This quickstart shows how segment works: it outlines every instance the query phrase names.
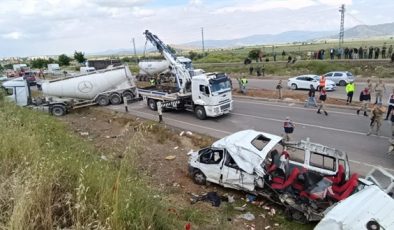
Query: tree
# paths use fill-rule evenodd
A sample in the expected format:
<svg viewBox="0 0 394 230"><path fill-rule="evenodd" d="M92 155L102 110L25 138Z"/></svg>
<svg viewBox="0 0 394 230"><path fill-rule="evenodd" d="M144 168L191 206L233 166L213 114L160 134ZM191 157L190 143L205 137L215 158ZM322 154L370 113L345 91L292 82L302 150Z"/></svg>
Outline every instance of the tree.
<svg viewBox="0 0 394 230"><path fill-rule="evenodd" d="M197 59L198 55L198 53L193 51L190 51L189 54L190 59L193 60Z"/></svg>
<svg viewBox="0 0 394 230"><path fill-rule="evenodd" d="M84 63L86 60L85 56L84 58L84 53L75 51L74 54L74 59L78 61L78 63Z"/></svg>
<svg viewBox="0 0 394 230"><path fill-rule="evenodd" d="M1 73L4 69L4 68L0 63L0 71Z"/></svg>
<svg viewBox="0 0 394 230"><path fill-rule="evenodd" d="M59 65L64 66L68 66L70 64L71 58L69 57L65 54L61 54L58 58L58 61Z"/></svg>
<svg viewBox="0 0 394 230"><path fill-rule="evenodd" d="M250 51L248 55L249 58L253 60L256 60L257 63L260 57L260 53L261 53L260 49L254 49Z"/></svg>
<svg viewBox="0 0 394 230"><path fill-rule="evenodd" d="M39 69L44 68L46 67L48 63L52 63L48 60L43 59L41 58L37 58L39 59L35 59L30 62L31 67L33 68L37 68Z"/></svg>

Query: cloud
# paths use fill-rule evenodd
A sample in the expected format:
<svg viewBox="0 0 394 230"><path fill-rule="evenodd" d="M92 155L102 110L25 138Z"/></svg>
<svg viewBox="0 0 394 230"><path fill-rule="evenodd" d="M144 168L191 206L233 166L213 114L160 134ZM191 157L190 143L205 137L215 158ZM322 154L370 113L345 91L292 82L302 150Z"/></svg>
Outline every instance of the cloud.
<svg viewBox="0 0 394 230"><path fill-rule="evenodd" d="M11 32L9 33L3 34L2 37L6 39L17 40L21 39L23 36L23 34L19 32Z"/></svg>
<svg viewBox="0 0 394 230"><path fill-rule="evenodd" d="M150 9L146 9L139 7L133 7L132 10L132 14L137 17L143 18L144 17L149 17L155 15L155 11Z"/></svg>
<svg viewBox="0 0 394 230"><path fill-rule="evenodd" d="M237 12L256 12L269 10L274 9L281 9L279 8L295 10L311 6L316 5L316 2L312 0L297 0L297 4L294 4L294 0L284 0L280 1L272 0L259 0L257 1L251 1L247 3L249 4L241 3L240 3L234 6L225 7L217 9L212 13L217 14L225 14Z"/></svg>

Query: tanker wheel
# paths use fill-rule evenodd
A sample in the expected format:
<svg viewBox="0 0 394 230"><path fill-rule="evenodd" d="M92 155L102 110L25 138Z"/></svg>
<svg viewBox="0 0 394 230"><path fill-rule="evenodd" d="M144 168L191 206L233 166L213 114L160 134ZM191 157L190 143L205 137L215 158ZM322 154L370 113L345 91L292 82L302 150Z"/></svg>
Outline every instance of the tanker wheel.
<svg viewBox="0 0 394 230"><path fill-rule="evenodd" d="M51 110L51 114L55 116L62 116L66 114L66 107L63 105L55 105L53 106L52 106Z"/></svg>
<svg viewBox="0 0 394 230"><path fill-rule="evenodd" d="M128 101L132 100L134 98L134 94L133 93L129 91L124 91L126 92L123 92L122 96Z"/></svg>
<svg viewBox="0 0 394 230"><path fill-rule="evenodd" d="M103 106L107 106L109 103L110 102L108 97L106 95L103 95L99 96L96 100L96 102L99 104L97 105Z"/></svg>
<svg viewBox="0 0 394 230"><path fill-rule="evenodd" d="M157 109L157 104L155 100L153 99L148 99L147 104L148 102L148 106L151 110L156 111Z"/></svg>
<svg viewBox="0 0 394 230"><path fill-rule="evenodd" d="M110 95L110 100L111 104L116 105L120 104L122 101L122 99L120 95L115 93L115 94Z"/></svg>

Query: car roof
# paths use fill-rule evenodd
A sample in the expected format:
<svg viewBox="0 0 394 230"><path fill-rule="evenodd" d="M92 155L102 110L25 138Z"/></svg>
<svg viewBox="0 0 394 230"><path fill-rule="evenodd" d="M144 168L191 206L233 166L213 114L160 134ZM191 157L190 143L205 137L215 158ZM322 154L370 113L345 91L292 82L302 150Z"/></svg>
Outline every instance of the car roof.
<svg viewBox="0 0 394 230"><path fill-rule="evenodd" d="M263 132L252 130L244 130L232 134L221 139L217 141L212 144L213 147L221 148L225 148L232 157L239 167L246 172L252 174L254 168L261 164L261 162L265 159L267 155L282 139L282 137L275 135ZM252 143L255 138L261 136L269 139L268 144L267 142L261 150L257 149Z"/></svg>

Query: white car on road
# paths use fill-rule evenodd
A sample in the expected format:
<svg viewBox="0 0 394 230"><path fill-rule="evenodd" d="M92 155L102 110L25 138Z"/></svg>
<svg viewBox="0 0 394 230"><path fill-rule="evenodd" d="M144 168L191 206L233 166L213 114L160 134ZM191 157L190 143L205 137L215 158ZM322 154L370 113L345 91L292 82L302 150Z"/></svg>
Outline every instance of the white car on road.
<svg viewBox="0 0 394 230"><path fill-rule="evenodd" d="M316 75L308 74L310 75L301 75L296 77L290 78L288 80L287 86L292 89L294 90L299 89L310 89L310 85L313 85L316 90L319 86L319 82L320 76ZM336 89L336 85L335 82L327 79L326 81L326 85L325 86L327 91L332 91Z"/></svg>

